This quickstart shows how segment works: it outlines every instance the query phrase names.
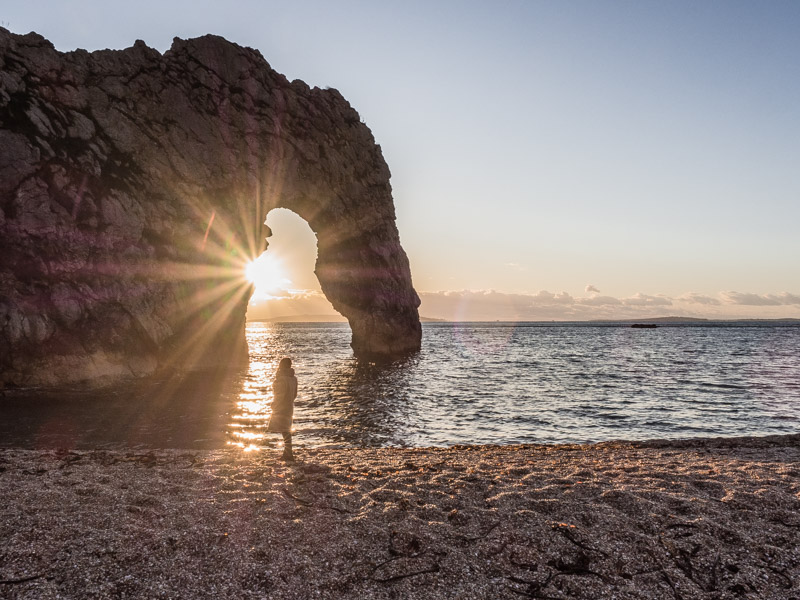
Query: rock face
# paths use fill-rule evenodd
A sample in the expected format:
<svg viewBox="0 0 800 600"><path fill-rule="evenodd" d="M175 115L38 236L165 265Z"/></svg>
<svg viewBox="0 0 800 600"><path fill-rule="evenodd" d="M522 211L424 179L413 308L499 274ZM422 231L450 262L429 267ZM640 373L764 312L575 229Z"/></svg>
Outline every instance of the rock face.
<svg viewBox="0 0 800 600"><path fill-rule="evenodd" d="M160 369L225 365L245 358L244 319L252 289L243 277L244 265L266 249L265 215L274 207L289 208L307 221L318 237L317 277L327 298L351 322L353 350L358 354L394 355L416 350L420 347L419 300L412 286L408 260L399 242L387 165L368 127L337 90L313 88L298 80L291 82L271 68L259 52L213 36L176 41L164 55L138 41L128 50L61 53L37 33L19 36L0 28L0 385L43 385L144 375Z"/></svg>

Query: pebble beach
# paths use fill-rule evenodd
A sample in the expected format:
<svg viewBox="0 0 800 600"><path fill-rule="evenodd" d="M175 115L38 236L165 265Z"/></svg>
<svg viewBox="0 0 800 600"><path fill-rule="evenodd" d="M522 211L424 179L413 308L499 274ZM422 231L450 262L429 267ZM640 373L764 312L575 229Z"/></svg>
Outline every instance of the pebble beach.
<svg viewBox="0 0 800 600"><path fill-rule="evenodd" d="M466 598L765 598L800 598L800 435L774 437L561 445L489 446L399 449L323 449L299 451L296 463L282 463L274 452L208 451L132 451L0 450L0 597L19 599L92 598Z"/></svg>

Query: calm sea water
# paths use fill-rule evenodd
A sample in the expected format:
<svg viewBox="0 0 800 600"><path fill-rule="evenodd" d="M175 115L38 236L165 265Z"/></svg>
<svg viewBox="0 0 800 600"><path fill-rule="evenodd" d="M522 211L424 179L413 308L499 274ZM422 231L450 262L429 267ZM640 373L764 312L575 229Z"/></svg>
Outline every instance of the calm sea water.
<svg viewBox="0 0 800 600"><path fill-rule="evenodd" d="M0 400L0 443L5 446L130 447L171 447L208 448L237 445L250 450L277 446L280 436L263 432L270 413L272 378L280 357L292 356L301 388L295 410L296 445L301 446L413 446L498 443L550 443L637 439L783 434L800 432L800 326L661 326L655 329L580 324L424 323L423 351L403 361L383 364L354 359L349 345L350 331L346 324L285 324L249 323L247 329L251 355L249 368L221 382L197 375L178 381L155 381L92 393L78 390L14 393Z"/></svg>

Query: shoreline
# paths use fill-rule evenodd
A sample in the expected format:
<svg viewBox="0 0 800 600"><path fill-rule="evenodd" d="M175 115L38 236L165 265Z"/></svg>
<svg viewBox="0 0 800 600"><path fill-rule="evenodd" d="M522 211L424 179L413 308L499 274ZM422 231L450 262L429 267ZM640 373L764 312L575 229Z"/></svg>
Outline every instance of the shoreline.
<svg viewBox="0 0 800 600"><path fill-rule="evenodd" d="M297 464L281 463L275 450L247 454L237 450L72 451L0 449L0 483L4 501L0 511L0 598L140 597L291 598L800 598L800 434L758 437L604 442L587 445L464 446L438 448L300 449Z"/></svg>

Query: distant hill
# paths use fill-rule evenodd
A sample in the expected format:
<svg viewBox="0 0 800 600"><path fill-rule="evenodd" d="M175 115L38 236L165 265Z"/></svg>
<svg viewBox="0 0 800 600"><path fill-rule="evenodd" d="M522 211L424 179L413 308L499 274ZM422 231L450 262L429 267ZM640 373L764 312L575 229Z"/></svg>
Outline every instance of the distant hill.
<svg viewBox="0 0 800 600"><path fill-rule="evenodd" d="M637 319L613 319L593 320L588 322L597 323L623 323L660 324L705 323L785 323L789 322L794 323L800 323L800 319L792 318L782 318L760 319L752 318L730 319L720 319L698 318L674 316L667 316L665 317L660 317Z"/></svg>
<svg viewBox="0 0 800 600"><path fill-rule="evenodd" d="M709 322L711 319L703 318L698 318L675 316L667 316L663 317L659 317L636 319L595 319L588 322L603 322L626 323L694 323Z"/></svg>

